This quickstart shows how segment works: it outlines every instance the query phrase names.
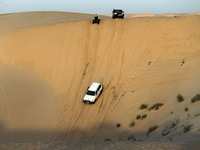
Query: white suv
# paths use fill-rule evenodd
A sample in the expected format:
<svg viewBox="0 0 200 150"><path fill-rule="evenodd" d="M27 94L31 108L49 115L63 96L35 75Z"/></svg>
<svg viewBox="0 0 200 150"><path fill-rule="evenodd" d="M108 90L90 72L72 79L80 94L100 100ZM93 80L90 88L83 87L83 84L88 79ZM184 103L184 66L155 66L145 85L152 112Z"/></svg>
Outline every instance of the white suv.
<svg viewBox="0 0 200 150"><path fill-rule="evenodd" d="M83 102L86 103L94 104L102 92L103 90L103 85L101 83L93 82L89 88L88 89L84 97Z"/></svg>

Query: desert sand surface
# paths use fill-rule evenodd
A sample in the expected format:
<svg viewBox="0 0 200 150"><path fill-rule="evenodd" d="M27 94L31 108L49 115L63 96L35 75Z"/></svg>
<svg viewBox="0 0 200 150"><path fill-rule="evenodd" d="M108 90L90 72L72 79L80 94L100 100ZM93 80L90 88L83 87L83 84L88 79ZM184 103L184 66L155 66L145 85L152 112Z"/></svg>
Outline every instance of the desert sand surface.
<svg viewBox="0 0 200 150"><path fill-rule="evenodd" d="M102 19L100 25L92 24L93 15L73 13L55 12L31 12L0 15L0 143L0 148L5 149L46 149L55 149L56 147L74 149L107 149L189 149L200 149L200 102L199 98L200 90L200 19L199 13L175 17L153 17L133 17L122 19L113 19L107 16L101 16ZM82 101L88 86L95 81L104 84L104 90L102 94L94 105L85 104ZM156 103L163 104L157 110L152 107ZM179 94L183 97L183 101L179 103L177 98ZM147 108L139 109L143 103ZM190 102L193 97L195 102Z"/></svg>
<svg viewBox="0 0 200 150"><path fill-rule="evenodd" d="M65 150L67 149L72 150L76 150L80 149L87 150L187 150L191 149L193 150L197 150L199 149L198 145L200 144L198 143L194 143L172 142L141 142L123 141L119 141L105 142L99 141L101 142L53 142L51 143L47 142L27 143L19 143L5 144L1 144L1 149L4 150L8 150L6 149L13 150L17 150L21 149L26 150L44 150L53 149Z"/></svg>

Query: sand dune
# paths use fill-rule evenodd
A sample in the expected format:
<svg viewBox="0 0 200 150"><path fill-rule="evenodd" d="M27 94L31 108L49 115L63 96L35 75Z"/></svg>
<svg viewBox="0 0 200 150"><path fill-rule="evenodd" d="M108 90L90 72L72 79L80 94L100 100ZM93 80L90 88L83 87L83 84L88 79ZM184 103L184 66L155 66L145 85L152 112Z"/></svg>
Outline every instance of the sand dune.
<svg viewBox="0 0 200 150"><path fill-rule="evenodd" d="M0 34L15 30L28 27L41 25L46 24L52 24L66 22L71 22L87 20L92 20L90 19L94 16L91 14L72 13L56 12L28 12L24 13L20 13L6 14L1 14L0 16L1 20L0 25ZM104 19L109 18L106 16L102 16L100 15L101 18Z"/></svg>
<svg viewBox="0 0 200 150"><path fill-rule="evenodd" d="M144 17L179 17L194 16L200 16L200 14L198 13L164 13L162 14L125 14L126 19L127 18L130 18L141 17L139 18ZM109 16L111 16L110 14Z"/></svg>
<svg viewBox="0 0 200 150"><path fill-rule="evenodd" d="M48 13L39 12L35 13L25 13L1 15L0 30L0 131L0 143L21 142L38 142L47 141L51 142L60 141L102 141L109 138L113 141L123 140L157 141L196 142L200 141L200 122L198 118L200 102L191 103L191 98L200 93L200 17L193 15L178 17L142 17L113 20L107 16L103 17L100 25L90 23L93 15L54 12ZM93 81L102 82L106 88L95 105L88 105L81 102L87 88ZM149 107L156 103L165 104L158 110L147 111L148 109L140 110L139 107L144 103ZM147 136L148 129L156 124L158 128ZM182 94L185 100L178 104L176 96ZM192 125L190 132L184 133L184 126ZM135 116L147 114L144 120L137 120ZM130 123L134 121L136 126L130 128ZM117 129L116 124L122 125ZM184 111L187 106L189 111ZM175 126L171 127L174 122Z"/></svg>

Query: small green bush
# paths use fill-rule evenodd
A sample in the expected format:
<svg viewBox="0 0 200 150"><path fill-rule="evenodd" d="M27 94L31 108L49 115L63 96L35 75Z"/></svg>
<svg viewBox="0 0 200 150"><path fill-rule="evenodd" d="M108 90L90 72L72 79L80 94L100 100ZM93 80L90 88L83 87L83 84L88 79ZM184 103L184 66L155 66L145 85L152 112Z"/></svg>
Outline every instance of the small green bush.
<svg viewBox="0 0 200 150"><path fill-rule="evenodd" d="M193 97L191 100L192 103L196 102L196 97Z"/></svg>
<svg viewBox="0 0 200 150"><path fill-rule="evenodd" d="M112 140L108 138L103 141L110 141Z"/></svg>
<svg viewBox="0 0 200 150"><path fill-rule="evenodd" d="M189 131L190 131L190 130L193 125L191 123L190 125L184 126L184 133L185 133Z"/></svg>
<svg viewBox="0 0 200 150"><path fill-rule="evenodd" d="M141 111L143 109L146 109L147 108L147 104L142 104L140 107Z"/></svg>
<svg viewBox="0 0 200 150"><path fill-rule="evenodd" d="M162 135L163 136L165 136L169 134L171 132L169 131L165 131L167 132L163 132Z"/></svg>
<svg viewBox="0 0 200 150"><path fill-rule="evenodd" d="M172 123L170 129L175 128L173 127L177 126L178 122L179 124L179 119L175 119L175 122Z"/></svg>
<svg viewBox="0 0 200 150"><path fill-rule="evenodd" d="M199 101L200 101L200 94L198 94L192 98L191 101L193 103Z"/></svg>
<svg viewBox="0 0 200 150"><path fill-rule="evenodd" d="M117 123L116 127L120 127L122 125L119 123Z"/></svg>
<svg viewBox="0 0 200 150"><path fill-rule="evenodd" d="M134 127L135 125L135 121L132 121L129 125L130 127Z"/></svg>
<svg viewBox="0 0 200 150"><path fill-rule="evenodd" d="M158 125L154 125L156 126L153 126L148 129L148 133L146 134L149 134L154 131L158 128Z"/></svg>
<svg viewBox="0 0 200 150"><path fill-rule="evenodd" d="M147 114L143 114L142 117L142 119L145 119L147 116Z"/></svg>
<svg viewBox="0 0 200 150"><path fill-rule="evenodd" d="M177 96L177 101L180 102L184 101L184 99L182 95L180 94L178 95Z"/></svg>
<svg viewBox="0 0 200 150"><path fill-rule="evenodd" d="M137 115L136 117L137 121L139 119L141 119L141 115Z"/></svg>
<svg viewBox="0 0 200 150"><path fill-rule="evenodd" d="M174 121L171 125L170 129L175 127L177 125Z"/></svg>
<svg viewBox="0 0 200 150"><path fill-rule="evenodd" d="M200 116L200 114L196 114L195 117L196 117Z"/></svg>
<svg viewBox="0 0 200 150"><path fill-rule="evenodd" d="M162 103L157 103L155 104L148 109L150 111L154 109L157 110L162 106L165 104Z"/></svg>
<svg viewBox="0 0 200 150"><path fill-rule="evenodd" d="M185 107L185 112L187 112L188 111L188 107Z"/></svg>
<svg viewBox="0 0 200 150"><path fill-rule="evenodd" d="M135 137L133 135L129 135L131 136L128 136L128 140L131 140L136 141Z"/></svg>

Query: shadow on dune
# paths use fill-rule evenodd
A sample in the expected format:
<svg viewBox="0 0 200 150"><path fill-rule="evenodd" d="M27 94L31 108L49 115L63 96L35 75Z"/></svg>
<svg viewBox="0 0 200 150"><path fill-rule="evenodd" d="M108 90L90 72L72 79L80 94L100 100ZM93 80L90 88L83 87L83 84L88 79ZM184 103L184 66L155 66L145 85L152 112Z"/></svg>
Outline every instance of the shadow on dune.
<svg viewBox="0 0 200 150"><path fill-rule="evenodd" d="M89 132L90 128L88 131L77 129L70 131L59 131L37 130L9 130L5 128L4 124L0 121L0 148L3 145L12 146L13 142L15 146L20 143L25 143L25 147L29 148L28 146L32 145L33 147L38 145L41 147L43 146L50 149L58 147L71 148L78 148L85 147L93 149L95 147L100 148L110 147L111 149L115 147L122 149L132 148L134 149L141 148L145 149L158 148L166 149L173 148L182 150L190 148L194 149L198 149L200 146L199 142L179 142L167 141L163 142L159 141L146 141L135 139L134 134L127 130L123 130L113 125L109 124L104 124L100 126L106 126L107 130L100 131L100 127L97 132ZM194 135L189 135L192 136Z"/></svg>
<svg viewBox="0 0 200 150"><path fill-rule="evenodd" d="M47 130L46 129L40 130L32 130L22 129L16 130L8 129L4 123L0 121L0 143L15 143L22 142L26 143L33 142L64 142L71 141L69 142L84 141L98 141L127 140L129 138L124 136L128 135L132 135L130 139L129 140L133 140L134 140L134 138L130 131L122 130L113 125L109 124L105 124L97 125L93 127L90 129L85 130L79 129L74 129L69 131L65 131ZM106 126L106 128L102 130L101 129L102 126ZM98 129L95 131L93 130Z"/></svg>

